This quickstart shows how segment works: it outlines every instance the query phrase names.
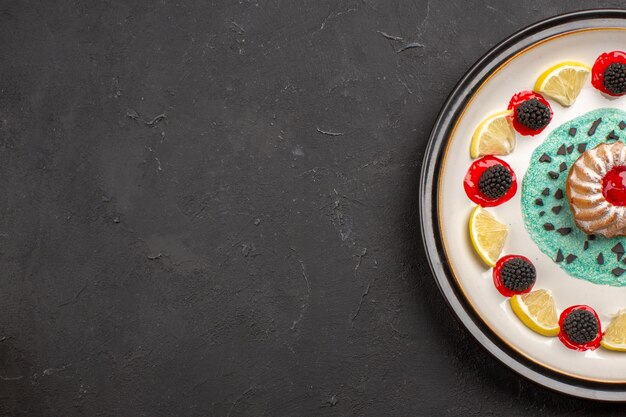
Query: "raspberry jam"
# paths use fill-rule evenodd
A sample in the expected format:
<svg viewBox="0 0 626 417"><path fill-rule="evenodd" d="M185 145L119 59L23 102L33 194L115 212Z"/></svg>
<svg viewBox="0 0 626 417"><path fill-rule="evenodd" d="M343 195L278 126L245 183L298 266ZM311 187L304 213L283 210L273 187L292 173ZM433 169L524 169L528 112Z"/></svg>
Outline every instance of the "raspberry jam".
<svg viewBox="0 0 626 417"><path fill-rule="evenodd" d="M468 171L464 179L464 188L467 195L473 202L483 207L491 207L499 205L511 199L515 194L517 190L517 183L515 174L509 165L505 161L489 155L481 158L473 162ZM511 173L512 181L510 188L503 196L496 199L490 199L480 190L478 186L480 178L486 169L495 165L502 165Z"/></svg>
<svg viewBox="0 0 626 417"><path fill-rule="evenodd" d="M594 350L600 346L600 342L602 338L602 334L601 323L594 309L586 305L575 305L564 310L561 314L559 320L559 328L561 329L558 336L559 340L568 348L579 351ZM564 329L564 322L568 315L575 310L585 310L593 313L597 322L598 329L596 337L590 342L583 344L578 344L570 340Z"/></svg>
<svg viewBox="0 0 626 417"><path fill-rule="evenodd" d="M608 66L614 63L619 63L626 64L626 53L621 51L614 51L610 52L604 53L597 58L592 68L592 73L591 80L592 84L595 88L608 95L615 96L619 96L623 94L614 94L607 89L604 84L604 73Z"/></svg>
<svg viewBox="0 0 626 417"><path fill-rule="evenodd" d="M525 136L535 136L544 130L546 126L539 129L531 129L518 122L517 117L517 110L520 105L526 101L533 99L536 99L546 106L550 110L551 118L553 113L551 107L542 95L539 94L532 91L521 91L513 96L510 101L508 107L509 110L513 110L512 121L513 126L518 133Z"/></svg>
<svg viewBox="0 0 626 417"><path fill-rule="evenodd" d="M618 166L611 169L602 179L602 193L606 200L611 204L617 206L626 206L626 166Z"/></svg>

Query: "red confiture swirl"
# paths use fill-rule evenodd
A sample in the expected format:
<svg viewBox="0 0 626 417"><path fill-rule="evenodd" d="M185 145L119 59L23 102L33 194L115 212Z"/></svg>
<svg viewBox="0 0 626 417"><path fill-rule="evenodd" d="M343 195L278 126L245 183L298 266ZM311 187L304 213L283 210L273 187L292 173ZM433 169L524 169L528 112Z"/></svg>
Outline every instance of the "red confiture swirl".
<svg viewBox="0 0 626 417"><path fill-rule="evenodd" d="M492 207L497 206L511 199L515 194L517 190L517 183L515 174L511 167L505 161L490 155L488 155L474 161L468 170L464 180L464 188L467 195L473 202L483 207ZM480 178L486 169L495 165L501 165L509 171L512 178L512 182L508 191L501 197L494 199L490 199L482 193L478 186Z"/></svg>
<svg viewBox="0 0 626 417"><path fill-rule="evenodd" d="M520 123L517 118L517 108L523 103L529 100L536 99L547 107L550 111L550 119L553 113L550 105L546 99L540 94L530 91L522 91L512 96L508 106L508 110L513 110L513 114L510 116L512 121L513 126L518 133L525 136L535 136L543 131L547 125L538 129L532 129Z"/></svg>
<svg viewBox="0 0 626 417"><path fill-rule="evenodd" d="M559 320L559 325L560 331L558 335L559 340L567 347L570 349L579 351L594 350L600 346L600 342L602 338L602 334L601 323L597 314L594 309L586 305L576 305L568 308L561 313ZM594 315L597 322L598 328L596 337L588 343L578 344L570 340L564 329L564 322L568 315L575 310L583 310L591 312Z"/></svg>
<svg viewBox="0 0 626 417"><path fill-rule="evenodd" d="M620 96L624 94L616 94L609 91L604 84L604 77L605 71L610 64L617 63L626 64L626 53L621 51L612 51L601 54L596 60L592 68L591 82L594 87L604 93L611 96Z"/></svg>

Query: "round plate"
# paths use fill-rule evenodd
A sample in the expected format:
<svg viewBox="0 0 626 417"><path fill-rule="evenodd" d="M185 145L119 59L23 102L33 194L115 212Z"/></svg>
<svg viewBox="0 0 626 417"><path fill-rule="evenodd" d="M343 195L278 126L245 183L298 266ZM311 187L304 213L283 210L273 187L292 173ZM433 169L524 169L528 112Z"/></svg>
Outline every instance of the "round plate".
<svg viewBox="0 0 626 417"><path fill-rule="evenodd" d="M568 349L556 338L547 338L534 333L520 322L511 310L508 300L494 289L491 273L476 256L469 241L467 224L470 213L474 206L462 190L463 178L472 161L469 156L469 146L474 129L486 115L505 109L512 95L523 90L531 90L537 77L546 69L561 61L580 61L591 66L601 52L626 49L626 11L612 10L590 10L558 16L532 25L500 43L476 63L457 85L442 109L431 134L422 169L420 208L422 233L430 264L440 289L453 311L478 341L499 360L520 374L546 387L576 396L611 401L626 401L626 354L599 349L595 351L579 352ZM521 188L511 201L488 210L509 226L509 233L503 254L520 254L532 259L539 273L535 289L545 288L551 290L559 311L576 304L588 304L597 311L604 329L613 315L626 307L626 288L598 285L570 276L536 246L525 229L521 211ZM534 137L517 136L517 148L512 154L502 157L514 168L520 184L529 165L533 150L556 128L567 121L597 108L612 107L626 110L626 97L613 100L601 94L588 83L572 106L566 108L551 100L554 116L552 122L542 133Z"/></svg>

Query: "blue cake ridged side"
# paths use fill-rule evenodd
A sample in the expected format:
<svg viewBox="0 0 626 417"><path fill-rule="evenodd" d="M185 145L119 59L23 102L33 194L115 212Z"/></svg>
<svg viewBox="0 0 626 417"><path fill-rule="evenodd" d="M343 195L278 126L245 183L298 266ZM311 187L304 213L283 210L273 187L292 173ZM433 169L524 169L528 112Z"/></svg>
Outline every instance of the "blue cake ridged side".
<svg viewBox="0 0 626 417"><path fill-rule="evenodd" d="M626 286L626 256L622 257L620 243L626 249L626 238L620 237L608 239L601 236L588 236L576 227L566 194L566 182L570 168L585 150L591 149L602 143L626 139L626 112L616 109L606 108L592 111L565 123L552 131L545 141L533 152L527 172L523 179L521 204L526 229L541 251L557 262L569 275L598 284L617 286ZM603 260L603 265L598 260L600 253ZM549 156L550 162L545 162ZM558 198L562 192L562 198Z"/></svg>

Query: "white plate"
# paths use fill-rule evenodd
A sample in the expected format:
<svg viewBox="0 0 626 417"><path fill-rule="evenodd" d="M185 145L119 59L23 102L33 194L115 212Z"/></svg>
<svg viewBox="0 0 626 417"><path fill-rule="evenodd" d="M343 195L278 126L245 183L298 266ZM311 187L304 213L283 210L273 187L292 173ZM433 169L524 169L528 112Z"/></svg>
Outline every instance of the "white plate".
<svg viewBox="0 0 626 417"><path fill-rule="evenodd" d="M441 170L440 205L441 228L446 250L459 284L468 300L486 324L514 349L534 361L559 372L579 378L607 382L626 382L626 353L615 353L603 349L581 352L568 349L556 338L547 338L534 333L522 324L512 311L508 299L499 294L493 285L492 270L485 267L475 254L468 237L468 217L475 206L462 190L463 179L472 161L469 156L469 147L473 131L485 116L506 108L512 95L523 90L531 90L537 78L545 69L562 61L579 61L591 66L602 52L626 49L626 30L605 29L580 31L561 35L522 51L495 72L474 96L462 115L450 140ZM592 306L598 314L605 329L613 315L626 307L626 288L598 285L570 276L538 248L525 229L521 209L521 186L511 201L488 210L509 227L509 233L503 253L520 254L532 260L538 270L538 279L534 289L551 289L559 312L572 305L585 304ZM554 116L550 124L542 133L534 137L517 136L517 145L513 154L501 157L509 163L517 175L520 186L529 164L532 152L555 128L571 119L598 108L613 107L626 110L626 97L611 99L599 93L589 81L574 104L568 109L551 100Z"/></svg>

